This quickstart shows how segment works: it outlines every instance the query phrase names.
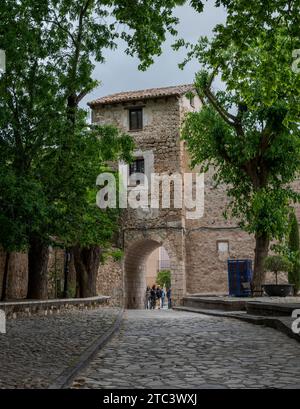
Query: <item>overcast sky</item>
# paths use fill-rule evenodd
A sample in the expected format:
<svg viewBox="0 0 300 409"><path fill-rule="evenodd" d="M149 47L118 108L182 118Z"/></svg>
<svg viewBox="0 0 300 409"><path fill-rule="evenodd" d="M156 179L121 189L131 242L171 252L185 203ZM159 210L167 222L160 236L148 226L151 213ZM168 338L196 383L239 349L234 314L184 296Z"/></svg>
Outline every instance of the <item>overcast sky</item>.
<svg viewBox="0 0 300 409"><path fill-rule="evenodd" d="M199 70L199 65L196 61L189 63L183 71L178 68L178 63L183 61L185 54L184 50L181 52L172 51L171 44L175 42L171 35L163 46L163 54L155 59L155 63L145 72L138 71L138 60L129 56L124 53L125 46L121 43L117 50L113 51L107 51L105 55L106 63L96 65L94 76L102 84L91 93L84 99L82 106L86 106L87 102L105 95L125 91L185 84L193 82L195 72ZM180 23L178 27L178 37L194 43L202 35L211 36L215 25L225 20L225 13L223 9L214 7L214 0L209 0L205 7L205 11L201 14L196 13L192 8L188 6L178 7L175 11L176 16L180 18Z"/></svg>

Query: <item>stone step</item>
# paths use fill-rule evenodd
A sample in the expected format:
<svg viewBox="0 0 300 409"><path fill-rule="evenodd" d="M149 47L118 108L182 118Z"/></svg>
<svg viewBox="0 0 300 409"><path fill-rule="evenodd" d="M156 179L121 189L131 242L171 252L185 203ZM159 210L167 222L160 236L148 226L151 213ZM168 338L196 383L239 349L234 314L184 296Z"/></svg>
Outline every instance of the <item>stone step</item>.
<svg viewBox="0 0 300 409"><path fill-rule="evenodd" d="M265 297L261 298L240 298L211 296L212 297L193 295L184 297L182 304L184 307L202 310L209 310L229 312L232 311L244 311L251 315L260 316L265 316L291 317L294 310L300 310L300 300L293 298L289 301L288 299L278 299L276 300Z"/></svg>
<svg viewBox="0 0 300 409"><path fill-rule="evenodd" d="M175 307L172 309L180 311L191 312L200 314L213 316L218 317L223 317L239 318L242 316L247 316L247 315L246 311L224 311L215 309L205 309L195 308L187 306L178 306L180 307Z"/></svg>
<svg viewBox="0 0 300 409"><path fill-rule="evenodd" d="M217 317L222 318L227 318L240 320L251 324L258 325L262 325L270 328L275 329L296 340L300 343L300 334L295 334L292 330L292 323L294 319L290 317L278 316L267 316L253 315L249 314L245 311L225 311L208 309L204 309L188 307L181 306L173 308L176 310L188 312Z"/></svg>
<svg viewBox="0 0 300 409"><path fill-rule="evenodd" d="M300 303L282 303L260 302L254 302L249 301L246 305L246 310L248 314L260 316L268 316L291 317L294 310L300 310Z"/></svg>
<svg viewBox="0 0 300 409"><path fill-rule="evenodd" d="M202 309L216 310L227 311L246 311L246 305L247 299L235 299L237 300L231 298L227 300L223 298L213 297L189 296L183 297L183 306L188 307Z"/></svg>

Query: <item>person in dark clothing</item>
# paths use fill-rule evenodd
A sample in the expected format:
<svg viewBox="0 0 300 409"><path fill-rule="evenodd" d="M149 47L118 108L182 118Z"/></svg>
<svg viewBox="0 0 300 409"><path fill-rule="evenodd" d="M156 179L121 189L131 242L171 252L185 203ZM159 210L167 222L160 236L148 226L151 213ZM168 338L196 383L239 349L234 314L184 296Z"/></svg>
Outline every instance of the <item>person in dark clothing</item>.
<svg viewBox="0 0 300 409"><path fill-rule="evenodd" d="M145 297L145 309L150 309L151 291L151 289L148 285L146 290Z"/></svg>
<svg viewBox="0 0 300 409"><path fill-rule="evenodd" d="M166 295L164 289L161 289L161 295L160 304L160 308L162 309L164 308L164 304L165 296Z"/></svg>
<svg viewBox="0 0 300 409"><path fill-rule="evenodd" d="M172 305L171 294L171 288L168 288L167 291L168 307L168 309L172 309Z"/></svg>
<svg viewBox="0 0 300 409"><path fill-rule="evenodd" d="M152 288L151 287L150 296L150 309L155 309L157 296L156 293L156 287L154 284Z"/></svg>
<svg viewBox="0 0 300 409"><path fill-rule="evenodd" d="M162 290L161 290L159 286L158 285L156 292L156 297L157 301L158 309L160 309L161 303Z"/></svg>

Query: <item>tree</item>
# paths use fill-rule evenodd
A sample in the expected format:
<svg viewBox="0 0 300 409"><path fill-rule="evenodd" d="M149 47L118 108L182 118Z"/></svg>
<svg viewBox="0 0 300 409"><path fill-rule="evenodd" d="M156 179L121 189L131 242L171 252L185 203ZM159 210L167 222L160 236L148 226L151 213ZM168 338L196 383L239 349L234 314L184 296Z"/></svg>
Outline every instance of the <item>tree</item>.
<svg viewBox="0 0 300 409"><path fill-rule="evenodd" d="M158 272L156 282L157 280L157 284L161 287L171 288L171 271L169 270L162 270Z"/></svg>
<svg viewBox="0 0 300 409"><path fill-rule="evenodd" d="M218 24L214 29L215 34L210 45L211 62L216 67L222 66L222 78L232 90L238 87L245 90L250 88L257 74L260 78L264 91L260 98L269 105L277 99L279 93L284 93L288 99L292 99L296 102L299 97L300 89L300 75L292 75L292 65L296 65L293 56L300 47L300 38L298 28L300 24L300 5L299 0L258 0L254 2L249 2L242 0L216 0L215 5L224 7L226 12L226 20L224 24ZM189 44L180 39L177 45L186 45L189 50L188 59L194 55L195 49L200 50L207 39L202 37L198 45ZM233 45L237 58L243 57L244 64L227 64L227 52ZM247 54L252 54L256 46L260 49L260 58L248 65ZM289 117L299 117L299 104L289 104Z"/></svg>
<svg viewBox="0 0 300 409"><path fill-rule="evenodd" d="M268 256L264 261L264 265L265 271L270 271L274 273L275 275L276 281L276 285L278 285L278 273L281 272L287 272L291 269L292 265L292 263L285 257L281 255L274 255L272 256Z"/></svg>
<svg viewBox="0 0 300 409"><path fill-rule="evenodd" d="M254 291L260 291L264 278L263 261L268 254L270 239L282 238L287 229L290 200L298 200L298 195L288 186L296 178L300 163L299 120L291 114L300 107L299 100L278 87L270 100L269 96L271 84L265 82L265 76L259 67L265 63L266 53L263 39L267 33L262 32L260 36L251 42L252 46L244 55L235 45L233 40L224 48L216 50L215 45L218 39L213 40L212 45L204 38L194 49L194 53L206 68L197 74L195 82L196 91L203 104L201 112L188 114L183 130L183 137L187 142L193 165L201 164L203 172L211 165L216 168L215 180L217 184L224 183L228 186L231 214L239 220L239 225L248 232L254 234L256 239L253 285ZM226 91L213 92L214 80L219 73L222 77ZM287 71L288 51L283 49L282 54L283 71ZM286 28L279 25L276 36L279 45ZM298 80L290 68L289 76ZM253 71L255 75L246 74ZM277 76L282 77L281 70ZM234 76L228 75L234 71Z"/></svg>
<svg viewBox="0 0 300 409"><path fill-rule="evenodd" d="M6 299L6 293L9 265L11 252L19 250L26 250L28 239L28 232L29 228L34 229L38 226L40 220L44 218L44 212L46 208L46 203L42 188L40 183L28 177L18 177L7 165L0 163L0 170L0 242L6 251L6 258L2 286L2 294L0 294L1 301ZM31 216L29 227L28 220L29 214Z"/></svg>
<svg viewBox="0 0 300 409"><path fill-rule="evenodd" d="M108 160L113 161L122 160L131 161L131 153L134 147L132 139L111 126L95 126L91 130L88 126L81 136L81 142L77 152L77 169L73 175L71 186L66 187L58 200L63 214L56 221L60 240L65 246L70 249L73 256L77 277L77 295L81 297L96 296L96 280L101 254L109 245L119 228L118 220L119 216L119 209L112 209L100 210L96 205L97 190L95 184L97 176L104 171L113 172L106 164ZM67 218L69 223L64 223Z"/></svg>
<svg viewBox="0 0 300 409"><path fill-rule="evenodd" d="M7 252L29 248L30 255L29 260L29 267L30 277L34 276L41 295L45 297L46 287L45 272L48 261L49 232L43 227L49 223L50 209L46 192L38 174L35 170L37 165L43 156L46 147L55 145L54 132L58 135L59 121L63 107L59 92L59 86L57 81L52 75L50 67L44 61L47 56L50 45L49 39L41 29L42 19L47 11L47 2L39 2L36 9L28 4L17 2L6 1L1 3L0 36L1 46L6 50L7 64L6 73L0 78L0 141L2 184L2 209L1 231L5 232L5 237L1 237L1 244ZM36 237L43 237L44 247L37 243ZM34 250L38 244L38 251ZM4 182L11 180L10 184Z"/></svg>
<svg viewBox="0 0 300 409"><path fill-rule="evenodd" d="M95 185L95 179L87 185L86 165L91 162L81 151L91 152L86 131L86 113L78 107L82 98L98 84L92 79L93 61L104 62L103 51L108 48L117 48L117 38L129 44L126 52L131 55L137 55L141 61L140 68L145 70L153 61L153 56L161 54L161 45L167 33L176 34L175 27L178 21L172 14L174 7L185 2L181 1L162 0L137 2L133 1L107 0L101 2L93 0L52 0L22 1L6 0L1 3L0 18L0 42L7 55L7 70L0 82L0 101L1 157L5 158L5 171L10 172L18 178L29 179L42 186L42 195L46 204L37 211L44 216L36 219L38 223L31 223L35 218L34 213L28 211L22 223L14 224L29 250L29 279L28 298L46 298L49 245L54 238L63 236L68 244L72 235L71 226L80 231L72 220L80 222L78 217L81 211L89 208L87 201L87 192ZM94 253L94 244L77 254L82 255L82 265L97 264L97 257L87 257L88 248ZM9 204L5 211L5 215L13 215L8 223L13 223L15 211ZM193 5L201 8L201 2L193 1ZM65 225L69 226L67 236L63 230ZM88 161L84 164L81 160L82 156ZM87 173L89 178L96 173Z"/></svg>
<svg viewBox="0 0 300 409"><path fill-rule="evenodd" d="M289 252L292 257L292 268L290 268L288 273L289 283L294 285L294 292L296 296L300 289L300 250L299 229L298 222L296 217L295 212L292 212L290 216L290 230L289 234L288 241Z"/></svg>
<svg viewBox="0 0 300 409"><path fill-rule="evenodd" d="M240 217L240 225L248 231L255 234L256 239L254 281L254 291L259 291L264 278L262 261L267 254L270 238L281 238L287 229L289 200L297 200L297 195L285 185L295 178L299 163L299 150L298 143L300 108L300 76L292 69L294 50L300 49L299 24L299 1L281 1L283 0L247 2L243 0L218 0L215 5L226 7L226 23L215 26L212 41L203 36L196 45L187 43L183 40L176 42L174 49L185 45L188 50L187 58L181 65L182 69L191 58L196 57L203 66L203 72L197 76L196 83L197 92L205 105L202 113L189 119L185 134L189 141L194 164L204 161L217 166L216 182L228 184L232 207L234 216ZM214 92L212 86L218 74L225 85L225 92ZM290 149L294 161L288 160Z"/></svg>

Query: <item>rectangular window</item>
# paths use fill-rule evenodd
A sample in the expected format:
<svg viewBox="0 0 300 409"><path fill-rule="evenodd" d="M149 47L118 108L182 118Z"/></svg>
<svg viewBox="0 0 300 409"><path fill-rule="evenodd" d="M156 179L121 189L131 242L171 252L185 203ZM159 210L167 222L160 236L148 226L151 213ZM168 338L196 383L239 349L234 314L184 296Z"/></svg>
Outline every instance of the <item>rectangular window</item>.
<svg viewBox="0 0 300 409"><path fill-rule="evenodd" d="M217 249L219 253L229 253L229 242L227 241L218 241L217 244Z"/></svg>
<svg viewBox="0 0 300 409"><path fill-rule="evenodd" d="M142 130L143 128L143 109L141 108L134 108L129 110L129 129L132 130Z"/></svg>
<svg viewBox="0 0 300 409"><path fill-rule="evenodd" d="M145 163L144 158L139 158L134 161L134 162L129 165L129 174L130 176L136 173L139 173L144 174L145 172Z"/></svg>

